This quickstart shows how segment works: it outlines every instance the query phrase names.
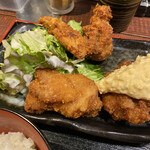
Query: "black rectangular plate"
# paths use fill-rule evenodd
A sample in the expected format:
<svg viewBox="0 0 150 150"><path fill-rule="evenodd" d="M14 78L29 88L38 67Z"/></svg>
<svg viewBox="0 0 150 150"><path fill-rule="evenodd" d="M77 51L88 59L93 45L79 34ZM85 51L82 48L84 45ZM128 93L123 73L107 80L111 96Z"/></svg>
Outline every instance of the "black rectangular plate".
<svg viewBox="0 0 150 150"><path fill-rule="evenodd" d="M116 122L114 122L111 118L108 113L103 110L100 112L99 116L98 116L94 118L87 118L69 119L57 113L53 112L46 112L40 115L26 113L23 107L17 107L9 104L1 100L0 103L0 107L2 108L6 108L17 112L23 115L32 121L36 123L40 123L48 125L58 126L62 126L84 133L109 139L120 141L133 143L137 143L150 142L150 122L145 123L141 125L132 125L124 121ZM145 55L150 52L150 42L140 41L131 40L119 39L113 39L113 43L114 49L110 57L102 62L96 63L97 64L104 69L105 72L110 71L111 71L115 68L124 60L130 60L134 61L137 56L140 55ZM36 26L35 25L30 23L20 23L16 22L10 31L7 36L10 35L14 34L17 32L23 32L27 30L31 29ZM3 48L1 44L0 49L1 51ZM1 62L2 61L2 57L0 57Z"/></svg>

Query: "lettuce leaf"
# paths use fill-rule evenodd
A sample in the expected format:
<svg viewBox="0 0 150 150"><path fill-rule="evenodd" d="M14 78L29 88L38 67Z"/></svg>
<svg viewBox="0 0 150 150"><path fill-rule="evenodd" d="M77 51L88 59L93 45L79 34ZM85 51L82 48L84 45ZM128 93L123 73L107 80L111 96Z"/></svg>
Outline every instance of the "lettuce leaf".
<svg viewBox="0 0 150 150"><path fill-rule="evenodd" d="M32 31L29 30L23 33L18 33L13 36L10 37L10 40L3 40L3 45L6 49L5 55L7 55L3 58L7 58L10 55L12 51L16 52L20 55L28 54L33 55L38 52L49 52L52 54L54 54L62 59L68 60L67 53L66 55L66 50L57 40L53 35L48 34L47 30L42 28L42 29L38 27L36 28ZM10 41L10 45L8 42L6 41Z"/></svg>
<svg viewBox="0 0 150 150"><path fill-rule="evenodd" d="M69 24L73 29L79 31L83 36L84 34L84 32L82 30L82 25L81 27L82 22L76 22L75 20L71 20L68 22L68 26Z"/></svg>
<svg viewBox="0 0 150 150"><path fill-rule="evenodd" d="M20 90L20 91L23 90L25 82L24 83L20 76L17 75L13 73L3 73L1 70L0 73L0 87L2 90L6 90L10 93L8 94L14 95L19 92L17 91ZM21 90L19 89L20 87L21 89Z"/></svg>
<svg viewBox="0 0 150 150"><path fill-rule="evenodd" d="M47 39L47 43L48 49L52 51L52 53L56 55L60 58L66 61L68 61L68 57L66 53L66 49L59 43L55 37L51 35L52 36L46 35Z"/></svg>
<svg viewBox="0 0 150 150"><path fill-rule="evenodd" d="M33 74L40 64L45 62L45 58L43 54L39 52L37 53L34 54L36 55L28 55L26 54L22 56L14 56L12 55L7 58L4 62L4 67L3 65L2 70L4 70L4 72L11 72L7 70L11 69L9 68L13 66L14 66L18 67L16 68L24 72L24 74ZM7 59L7 63L5 63L6 61Z"/></svg>
<svg viewBox="0 0 150 150"><path fill-rule="evenodd" d="M10 55L11 51L11 47L9 43L8 44L7 40L3 40L2 43L3 47L5 47L4 59L8 57Z"/></svg>
<svg viewBox="0 0 150 150"><path fill-rule="evenodd" d="M85 61L83 62L79 63L81 64L76 64L77 69L79 73L84 75L92 80L96 81L95 82L103 78L103 76L104 70L97 65L94 65L89 63Z"/></svg>

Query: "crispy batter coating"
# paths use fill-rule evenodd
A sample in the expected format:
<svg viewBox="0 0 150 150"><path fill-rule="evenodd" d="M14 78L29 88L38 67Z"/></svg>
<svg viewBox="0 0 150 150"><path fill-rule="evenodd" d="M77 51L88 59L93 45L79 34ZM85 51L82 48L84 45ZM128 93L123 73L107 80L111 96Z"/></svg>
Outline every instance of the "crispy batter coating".
<svg viewBox="0 0 150 150"><path fill-rule="evenodd" d="M69 51L76 57L79 58L84 58L87 54L88 51L86 50L88 49L86 45L87 41L86 37L83 37L78 31L74 30L71 26L66 24L66 23L62 21L57 18L50 17L46 16L39 18L39 23L43 25L44 27L48 29L49 34L53 34L60 43Z"/></svg>
<svg viewBox="0 0 150 150"><path fill-rule="evenodd" d="M64 74L59 73L59 72L54 70L50 71L49 72L49 69L40 70L40 69L35 72L35 76L36 80L32 81L32 82L30 85L29 90L34 93L31 94L35 95L38 99L42 99L45 103L57 103L62 102L60 103L68 102L66 103L71 102L75 100L76 94L74 85L71 83L70 79L66 78ZM51 99L49 102L49 98Z"/></svg>
<svg viewBox="0 0 150 150"><path fill-rule="evenodd" d="M65 75L53 70L47 69L38 69L35 74L35 80L33 80L29 86L29 90L25 103L24 107L27 112L31 113L35 113L39 114L45 111L55 111L67 117L72 118L77 118L81 116L92 117L94 117L98 115L100 110L101 110L102 104L99 97L98 96L98 89L94 82L86 77L82 75L77 75L65 74ZM53 82L55 81L56 83Z"/></svg>
<svg viewBox="0 0 150 150"><path fill-rule="evenodd" d="M147 101L134 99L128 96L122 94L108 93L103 95L102 94L102 99L105 111L106 110L111 115L114 120L125 120L129 122L129 123L136 124L140 124L150 120L150 102Z"/></svg>
<svg viewBox="0 0 150 150"><path fill-rule="evenodd" d="M92 16L90 20L90 24L86 26L85 26L81 29L83 30L85 34L88 39L89 43L88 57L93 60L99 61L103 60L108 57L111 53L113 49L112 35L113 31L113 30L110 24L109 23L110 19L112 18L111 11L110 7L106 6L99 6L98 3L93 11L94 15Z"/></svg>
<svg viewBox="0 0 150 150"><path fill-rule="evenodd" d="M48 105L45 103L41 101L34 95L30 93L29 92L26 98L24 108L26 112L33 113L41 114L42 113L46 110L50 110L49 111L53 110L50 105Z"/></svg>
<svg viewBox="0 0 150 150"><path fill-rule="evenodd" d="M101 96L103 103L104 109L111 115L114 120L125 120L129 122L129 123L136 124L140 124L150 120L150 103L149 101L145 101L140 99L140 100L135 99L123 94L109 93L105 94L102 94ZM129 61L126 61L122 63L121 64L117 69L118 69L123 65L129 65L133 62ZM109 74L111 73L107 73L106 76Z"/></svg>
<svg viewBox="0 0 150 150"><path fill-rule="evenodd" d="M69 114L71 114L68 117L73 115L73 118L77 118L81 115L89 117L93 117L97 116L102 106L102 102L101 102L99 97L98 96L98 89L94 82L95 81L93 81L82 75L76 75L78 74L73 75L67 74L66 76L71 80L76 89L77 93L77 100L72 103L62 106L62 112L64 112L67 114L65 116Z"/></svg>
<svg viewBox="0 0 150 150"><path fill-rule="evenodd" d="M100 61L108 57L111 53L113 49L112 36L113 29L109 23L109 21L112 17L111 14L111 10L109 6L101 6L97 4L94 10L93 11L93 15L90 20L90 24L82 28L86 36L82 36L78 31L74 30L68 25L64 22L56 18L48 17L44 16L39 19L39 23L41 24L46 28L47 28L49 33L54 35L61 44L76 57L80 59L83 58L88 57L88 58L93 60Z"/></svg>

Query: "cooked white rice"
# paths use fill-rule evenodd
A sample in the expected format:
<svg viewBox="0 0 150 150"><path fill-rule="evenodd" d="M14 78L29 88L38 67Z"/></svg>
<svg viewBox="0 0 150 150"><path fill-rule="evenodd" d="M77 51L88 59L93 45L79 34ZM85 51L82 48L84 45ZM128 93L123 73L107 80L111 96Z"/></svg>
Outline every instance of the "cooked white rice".
<svg viewBox="0 0 150 150"><path fill-rule="evenodd" d="M19 132L8 132L8 134L3 134L5 133L0 134L0 150L36 150L35 145L32 139L30 138L26 138L23 133Z"/></svg>

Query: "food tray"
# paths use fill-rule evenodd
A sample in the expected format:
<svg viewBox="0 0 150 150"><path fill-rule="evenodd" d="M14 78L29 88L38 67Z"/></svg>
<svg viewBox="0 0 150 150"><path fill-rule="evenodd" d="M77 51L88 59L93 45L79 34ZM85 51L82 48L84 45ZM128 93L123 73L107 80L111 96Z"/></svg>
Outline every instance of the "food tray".
<svg viewBox="0 0 150 150"><path fill-rule="evenodd" d="M145 123L141 125L132 125L124 121L122 121L116 122L112 120L108 113L103 110L100 112L99 116L92 118L87 118L69 119L57 113L53 112L46 112L42 114L38 115L34 114L30 114L25 112L23 107L17 107L9 104L1 100L0 103L0 107L2 108L6 108L17 112L23 115L32 121L36 123L44 124L54 126L61 126L84 133L96 136L114 140L126 142L137 143L150 142L150 122ZM133 61L139 55L145 55L150 52L150 42L140 41L131 40L119 39L113 39L114 50L109 58L103 61L98 63L94 62L90 62L97 64L104 69L105 72L110 71L111 71L118 66L121 62L125 60L129 60ZM16 22L11 29L7 36L14 34L17 32L23 32L29 29L31 29L36 25L31 23L26 23ZM0 49L1 51L3 48L1 44ZM2 61L2 57L0 60Z"/></svg>

